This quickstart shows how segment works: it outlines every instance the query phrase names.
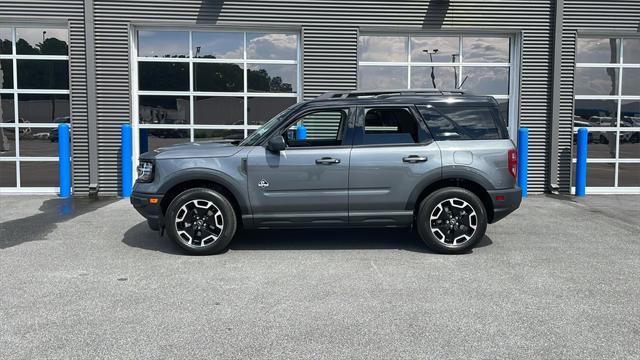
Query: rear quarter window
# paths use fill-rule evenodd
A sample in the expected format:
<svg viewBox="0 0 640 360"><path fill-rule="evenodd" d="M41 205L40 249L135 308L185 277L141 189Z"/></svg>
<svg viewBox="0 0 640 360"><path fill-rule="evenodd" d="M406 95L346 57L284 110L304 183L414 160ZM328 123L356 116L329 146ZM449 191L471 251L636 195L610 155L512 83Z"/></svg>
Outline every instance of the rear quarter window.
<svg viewBox="0 0 640 360"><path fill-rule="evenodd" d="M505 127L500 118L497 107L485 106L462 107L418 106L419 110L434 138L439 141L446 140L488 140L507 139L508 135Z"/></svg>

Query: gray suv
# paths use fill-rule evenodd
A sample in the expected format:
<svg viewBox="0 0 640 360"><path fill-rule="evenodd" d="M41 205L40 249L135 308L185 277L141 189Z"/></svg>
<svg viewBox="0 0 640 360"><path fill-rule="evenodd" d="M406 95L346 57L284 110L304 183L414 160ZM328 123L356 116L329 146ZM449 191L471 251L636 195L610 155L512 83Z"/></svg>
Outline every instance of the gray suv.
<svg viewBox="0 0 640 360"><path fill-rule="evenodd" d="M428 247L439 253L459 253L469 250L483 237L487 224L498 221L519 207L522 192L516 185L517 154L495 100L491 97L470 95L460 91L420 90L360 91L325 94L315 99L295 104L270 120L243 141L219 141L180 144L144 153L139 158L138 176L131 198L132 205L146 218L151 229L165 231L181 247L193 254L210 254L224 251L238 229L369 227L414 227Z"/></svg>

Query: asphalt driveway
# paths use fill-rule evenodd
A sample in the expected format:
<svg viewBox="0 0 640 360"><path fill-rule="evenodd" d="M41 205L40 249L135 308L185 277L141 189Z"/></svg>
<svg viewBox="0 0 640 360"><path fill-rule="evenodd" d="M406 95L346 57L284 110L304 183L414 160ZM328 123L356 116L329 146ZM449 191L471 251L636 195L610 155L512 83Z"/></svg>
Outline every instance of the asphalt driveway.
<svg viewBox="0 0 640 360"><path fill-rule="evenodd" d="M530 196L515 214L490 227L481 244L469 254L451 257L429 253L411 232L400 230L265 231L244 233L232 243L231 249L222 255L203 257L185 256L178 247L150 230L126 200L63 200L45 197L1 196L0 207L0 358L69 358L298 358L396 358L574 358L640 358L640 196L594 196L578 201L546 196Z"/></svg>

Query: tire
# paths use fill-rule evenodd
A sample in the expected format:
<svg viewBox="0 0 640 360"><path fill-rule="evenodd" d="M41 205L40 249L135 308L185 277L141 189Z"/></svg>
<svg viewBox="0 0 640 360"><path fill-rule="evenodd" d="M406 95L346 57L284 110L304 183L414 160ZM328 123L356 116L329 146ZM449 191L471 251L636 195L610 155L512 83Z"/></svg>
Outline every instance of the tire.
<svg viewBox="0 0 640 360"><path fill-rule="evenodd" d="M466 252L475 246L485 234L487 223L486 210L481 200L472 192L463 188L447 187L438 190L427 196L420 205L416 221L416 226L419 234L424 243L433 251L444 254L457 254Z"/></svg>
<svg viewBox="0 0 640 360"><path fill-rule="evenodd" d="M167 209L165 219L165 226L168 236L188 253L196 255L217 254L226 250L237 229L237 221L235 212L230 202L223 195L209 188L192 188L181 193L173 199Z"/></svg>

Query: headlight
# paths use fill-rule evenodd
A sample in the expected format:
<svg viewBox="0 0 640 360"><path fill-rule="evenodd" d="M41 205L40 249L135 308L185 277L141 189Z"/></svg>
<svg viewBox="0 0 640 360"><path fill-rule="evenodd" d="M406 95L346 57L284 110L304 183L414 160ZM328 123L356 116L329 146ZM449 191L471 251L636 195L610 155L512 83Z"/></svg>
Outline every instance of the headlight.
<svg viewBox="0 0 640 360"><path fill-rule="evenodd" d="M147 161L140 161L140 162L137 168L138 177L137 181L142 182L151 182L153 179L153 174L154 166L153 162Z"/></svg>

